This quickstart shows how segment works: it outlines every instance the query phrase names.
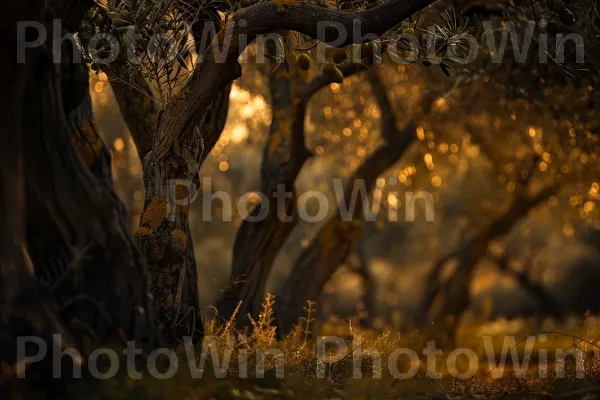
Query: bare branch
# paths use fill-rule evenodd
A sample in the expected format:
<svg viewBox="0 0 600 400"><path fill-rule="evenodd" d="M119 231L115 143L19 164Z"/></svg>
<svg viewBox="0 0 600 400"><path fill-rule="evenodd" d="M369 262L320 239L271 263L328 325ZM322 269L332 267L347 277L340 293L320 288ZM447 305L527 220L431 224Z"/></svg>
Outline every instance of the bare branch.
<svg viewBox="0 0 600 400"><path fill-rule="evenodd" d="M121 113L133 139L137 149L139 156L142 161L147 153L151 150L152 143L152 139L159 111L158 107L153 99L150 87L141 74L135 71L133 77L122 76L125 75L124 69L116 67L111 71L119 80L111 80L111 86Z"/></svg>

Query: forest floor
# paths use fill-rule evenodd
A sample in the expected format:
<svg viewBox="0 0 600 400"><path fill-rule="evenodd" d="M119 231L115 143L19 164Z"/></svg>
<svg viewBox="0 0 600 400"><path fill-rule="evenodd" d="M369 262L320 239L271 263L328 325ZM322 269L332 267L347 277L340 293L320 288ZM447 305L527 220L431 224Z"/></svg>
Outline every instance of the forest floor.
<svg viewBox="0 0 600 400"><path fill-rule="evenodd" d="M252 334L244 335L235 331L230 323L220 326L209 324L202 349L180 348L170 358L164 355L137 361L135 377L122 357L118 374L110 379L91 379L89 385L75 382L71 398L94 399L256 400L337 399L467 400L508 399L600 399L600 319L589 317L572 319L562 325L507 321L486 322L474 319L462 324L454 339L450 340L434 330L427 332L415 330L408 333L362 330L338 324L321 326L317 334L310 335L307 327L300 327L284 340L277 340L267 311L263 320L254 324ZM22 387L12 393L21 393L20 399L53 398ZM104 373L109 367L102 365L97 368ZM114 347L116 354L124 350Z"/></svg>

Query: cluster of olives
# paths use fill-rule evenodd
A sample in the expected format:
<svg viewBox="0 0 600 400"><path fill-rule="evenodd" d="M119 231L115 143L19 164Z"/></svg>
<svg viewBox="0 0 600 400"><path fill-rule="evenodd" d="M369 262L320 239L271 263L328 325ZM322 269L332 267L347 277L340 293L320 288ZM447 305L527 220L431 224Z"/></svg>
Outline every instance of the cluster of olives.
<svg viewBox="0 0 600 400"><path fill-rule="evenodd" d="M397 31L398 34L403 34L409 36L414 36L416 32L415 29L415 24L408 22L404 22L403 21Z"/></svg>
<svg viewBox="0 0 600 400"><path fill-rule="evenodd" d="M324 75L330 78L333 82L341 84L344 80L344 75L339 66L348 59L347 48L334 48L330 54L329 60L323 64L321 71ZM377 53L377 44L371 42L367 42L360 45L360 56L363 62L373 62ZM309 55L303 52L297 56L297 62L301 70L308 71L311 66L311 59Z"/></svg>
<svg viewBox="0 0 600 400"><path fill-rule="evenodd" d="M549 9L553 11L558 17L559 21L563 24L567 25L571 25L575 23L575 18L572 12L568 8L566 3L562 0L546 0L547 5ZM559 26L555 21L550 21L546 26L546 31L550 34L555 35L560 32Z"/></svg>
<svg viewBox="0 0 600 400"><path fill-rule="evenodd" d="M128 28L135 29L136 33L143 34L133 43L136 54L143 54L150 36L154 33L171 31L178 35L185 32L185 23L167 16L163 16L157 23L148 19L140 18L136 23L132 14L125 11L108 11L98 7L94 7L88 11L86 16L78 32L79 37L86 49L91 39L98 33L110 33L114 35L119 43L119 53L116 58L119 60L126 60L128 47L127 36ZM96 47L98 56L103 59L109 57L112 49L111 41L101 37ZM100 68L92 62L92 69L97 72ZM185 62L179 57L178 59L185 69Z"/></svg>

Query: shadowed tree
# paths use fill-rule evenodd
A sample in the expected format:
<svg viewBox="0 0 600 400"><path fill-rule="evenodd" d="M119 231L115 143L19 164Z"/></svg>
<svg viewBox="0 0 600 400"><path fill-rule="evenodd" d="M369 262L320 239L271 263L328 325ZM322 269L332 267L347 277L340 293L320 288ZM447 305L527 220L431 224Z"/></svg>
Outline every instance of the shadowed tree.
<svg viewBox="0 0 600 400"><path fill-rule="evenodd" d="M500 271L509 276L530 296L537 302L539 310L538 315L543 317L548 316L553 318L558 321L564 321L564 314L561 307L553 296L541 282L536 282L530 275L530 271L533 261L531 256L527 256L523 262L523 268L520 270L511 266L511 261L504 251L502 255L497 256L488 254L488 256L497 266Z"/></svg>
<svg viewBox="0 0 600 400"><path fill-rule="evenodd" d="M110 173L110 154L96 132L92 116L86 65L73 62L73 48L68 40L62 43L62 58L54 63L52 42L26 51L24 64L9 62L3 71L3 98L11 104L2 104L2 123L10 135L3 135L2 197L3 222L6 234L1 242L3 260L0 264L3 316L1 330L0 352L7 378L27 368L29 377L44 381L55 367L49 358L33 365L15 361L17 336L36 336L51 346L54 334L60 334L63 347L79 347L87 339L98 342L124 344L129 340L136 340L140 348L155 347L159 342L152 320L147 287L147 269L127 225L123 206L114 193ZM0 22L10 54L18 54L16 32L32 38L38 33L33 29L16 29L16 20L39 21L45 24L49 37L60 36L75 30L91 2L74 3L64 0L40 4L34 1L10 2ZM44 382L50 396L61 397L65 395L63 382ZM62 32L53 32L52 18L63 20ZM89 348L82 349L85 358Z"/></svg>
<svg viewBox="0 0 600 400"><path fill-rule="evenodd" d="M294 184L305 162L311 155L305 144L305 126L308 103L315 94L333 82L331 77L321 74L305 85L299 69L294 63L291 77L281 66L270 77L270 88L272 99L273 119L271 125L271 132L265 146L261 171L260 192L267 196L268 204L264 213L259 203L241 225L235 239L232 270L230 277L231 286L227 288L217 305L220 318L229 319L241 301L236 318L236 324L240 329L249 326L248 314L256 320L266 293L266 283L274 261L281 248L298 222L298 218L296 206L297 198ZM364 69L362 64L347 63L339 68L345 76L350 76ZM283 205L280 198L281 194L285 194Z"/></svg>
<svg viewBox="0 0 600 400"><path fill-rule="evenodd" d="M94 126L89 95L87 70L84 65L72 63L69 55L57 69L52 62L50 49L45 46L30 52L32 69L25 92L24 107L30 113L24 122L24 140L25 201L27 209L27 250L37 276L51 290L61 307L61 313L67 324L81 335L89 334L96 339L108 340L139 339L142 343L155 336L148 309L146 267L129 230L124 208L113 191L110 173L110 155ZM64 54L72 54L66 41Z"/></svg>
<svg viewBox="0 0 600 400"><path fill-rule="evenodd" d="M502 213L487 222L473 234L469 236L454 250L436 261L432 269L427 276L424 293L420 307L419 315L421 319L420 324L430 326L433 322L436 331L449 333L453 335L457 327L461 316L471 305L470 289L475 269L480 261L485 257L492 242L500 239L507 235L518 222L527 217L530 211L547 201L550 197L558 193L560 186L558 182L543 185L538 190L536 184L532 183L539 160L538 155L534 154L521 160L516 169L515 189ZM456 264L450 277L442 282L442 272L452 261ZM483 151L494 156L494 149L485 145ZM481 140L482 145L486 142Z"/></svg>
<svg viewBox="0 0 600 400"><path fill-rule="evenodd" d="M189 263L190 245L188 238L188 203L199 187L198 169L219 138L214 130L204 131L202 127L206 121L219 114L219 107L214 106L216 100L234 79L241 75L241 67L237 61L244 48L260 35L279 30L290 30L299 32L327 42L337 39L337 32L325 31L325 38L319 31L319 21L335 22L347 32L347 39L336 45L345 46L359 40L358 29L364 34L381 35L404 19L430 4L434 0L392 0L362 12L344 12L302 3L285 3L269 2L261 3L239 10L231 16L205 51L191 73L189 79L177 95L171 98L160 115L153 133L151 149L144 158L143 166L146 195L139 228L136 232L136 238L147 261L152 278L154 312L159 328L170 341L183 331L190 332L189 323L183 323L182 330L175 329L180 323L181 301Z"/></svg>
<svg viewBox="0 0 600 400"><path fill-rule="evenodd" d="M59 311L50 294L34 277L24 251L26 243L25 224L24 183L25 179L23 165L23 138L24 134L23 119L26 113L22 106L26 84L33 66L30 61L20 65L10 56L10 62L3 63L0 69L0 78L2 94L0 98L0 130L6 134L1 135L0 180L0 222L4 233L0 239L0 296L1 300L0 317L0 362L4 365L3 376L8 379L17 373L17 355L14 350L17 345L17 338L23 335L35 335L50 344L53 333L62 333L66 342L71 339L59 320ZM17 55L17 21L43 21L45 17L44 2L32 0L8 4L0 18L0 31L4 39L0 45L0 49L4 54ZM3 385L0 391L3 395L8 396Z"/></svg>
<svg viewBox="0 0 600 400"><path fill-rule="evenodd" d="M381 110L381 135L385 143L374 151L353 174L344 189L342 200L349 209L349 216L342 213L343 205L339 205L334 216L329 219L319 231L308 247L303 251L280 289L276 306L276 322L280 335L286 335L304 314L304 308L309 300L316 301L320 296L324 285L331 277L339 265L343 263L355 248L362 234L362 218L366 205L361 195L355 195L355 185L361 182L370 194L378 177L386 170L394 165L416 139L416 126L411 121L402 131L398 130L394 112L387 97L386 90L374 69L370 69L370 81L373 87L373 93Z"/></svg>

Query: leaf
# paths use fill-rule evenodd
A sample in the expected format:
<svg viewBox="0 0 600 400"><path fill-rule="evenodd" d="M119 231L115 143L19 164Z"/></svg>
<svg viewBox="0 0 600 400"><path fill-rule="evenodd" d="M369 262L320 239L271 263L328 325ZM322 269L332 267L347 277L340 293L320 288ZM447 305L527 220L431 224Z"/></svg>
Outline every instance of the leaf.
<svg viewBox="0 0 600 400"><path fill-rule="evenodd" d="M189 71L188 67L184 59L180 54L179 56L178 54L177 59L182 68Z"/></svg>
<svg viewBox="0 0 600 400"><path fill-rule="evenodd" d="M442 62L440 65L440 67L444 74L449 77L451 76L450 71L449 73L450 68L446 63Z"/></svg>

